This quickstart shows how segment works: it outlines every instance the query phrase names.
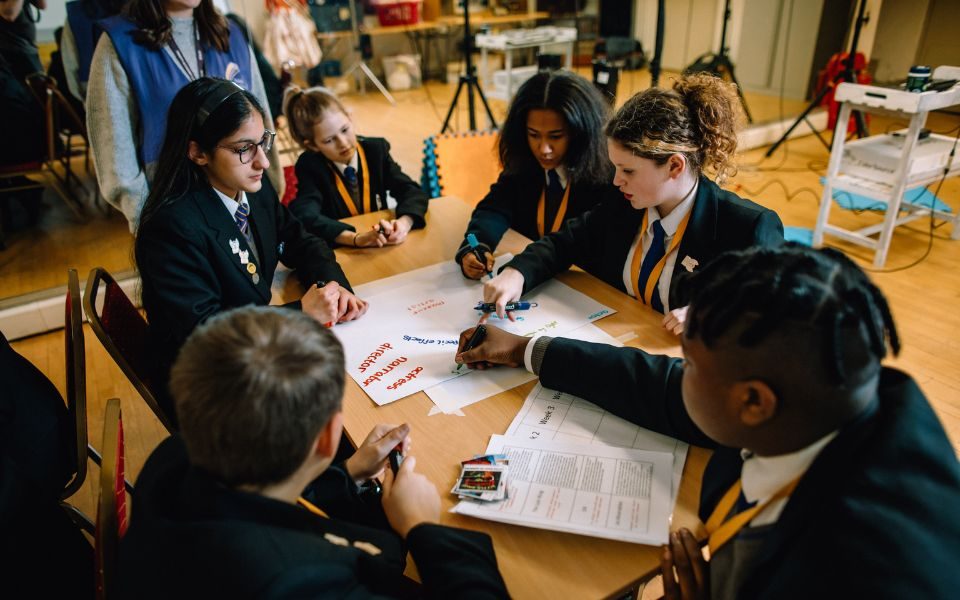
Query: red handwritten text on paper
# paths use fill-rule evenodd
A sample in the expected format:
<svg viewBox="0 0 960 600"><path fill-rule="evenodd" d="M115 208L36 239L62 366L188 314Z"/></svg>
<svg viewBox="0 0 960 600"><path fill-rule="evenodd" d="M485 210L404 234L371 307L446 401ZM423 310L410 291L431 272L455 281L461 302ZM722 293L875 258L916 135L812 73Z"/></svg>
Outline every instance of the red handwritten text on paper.
<svg viewBox="0 0 960 600"><path fill-rule="evenodd" d="M386 387L389 390L393 390L398 388L405 383L414 379L418 376L417 375L423 371L423 366L418 366L401 379L392 384Z"/></svg>
<svg viewBox="0 0 960 600"><path fill-rule="evenodd" d="M393 350L392 346L388 343L384 343L379 346L360 364L359 369L361 373L365 372L367 368L371 367L372 365L376 363L377 359L383 356L386 350Z"/></svg>
<svg viewBox="0 0 960 600"><path fill-rule="evenodd" d="M407 309L412 315L415 315L433 308L436 308L445 304L443 300L430 299L408 306Z"/></svg>
<svg viewBox="0 0 960 600"><path fill-rule="evenodd" d="M402 356L383 366L382 368L365 379L363 383L364 387L368 387L371 383L380 381L381 378L398 366L408 360L406 357Z"/></svg>

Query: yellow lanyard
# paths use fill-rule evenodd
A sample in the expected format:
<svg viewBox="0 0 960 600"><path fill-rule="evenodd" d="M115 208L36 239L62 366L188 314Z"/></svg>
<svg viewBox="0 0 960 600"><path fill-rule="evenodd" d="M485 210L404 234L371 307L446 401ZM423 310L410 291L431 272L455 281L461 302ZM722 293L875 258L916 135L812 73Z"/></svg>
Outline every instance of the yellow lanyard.
<svg viewBox="0 0 960 600"><path fill-rule="evenodd" d="M732 508L741 492L741 480L737 480L721 499L707 521L705 527L709 537L709 548L712 556L727 542L731 539L760 512L773 502L788 497L794 491L801 478L797 477L779 490L765 502L737 514L728 520L724 521Z"/></svg>
<svg viewBox="0 0 960 600"><path fill-rule="evenodd" d="M329 518L327 514L322 510L301 496L297 498L297 503L312 513L323 518Z"/></svg>
<svg viewBox="0 0 960 600"><path fill-rule="evenodd" d="M551 233L557 231L562 225L567 208L572 182L568 181L561 203L556 215L552 226L549 232L545 232L544 228L545 224L545 210L546 198L545 200L546 186L541 194L538 205L537 222L538 233L541 238L547 233Z"/></svg>
<svg viewBox="0 0 960 600"><path fill-rule="evenodd" d="M335 171L334 176L338 190L344 202L353 217L365 211L365 207L369 207L372 213L375 209L370 204L369 170L367 164L364 151L358 142L356 149L359 157L359 163L362 174L362 192L363 196L361 205L358 207L343 182L343 178L336 173L336 169L331 163L330 167Z"/></svg>
<svg viewBox="0 0 960 600"><path fill-rule="evenodd" d="M663 256L653 268L648 278L642 296L639 289L639 276L642 260L643 235L647 232L649 208L644 211L640 238L633 256L631 267L633 288L635 297L646 304L650 305L653 292L659 279L668 257L680 244L692 214L692 208L682 220L669 246Z"/></svg>

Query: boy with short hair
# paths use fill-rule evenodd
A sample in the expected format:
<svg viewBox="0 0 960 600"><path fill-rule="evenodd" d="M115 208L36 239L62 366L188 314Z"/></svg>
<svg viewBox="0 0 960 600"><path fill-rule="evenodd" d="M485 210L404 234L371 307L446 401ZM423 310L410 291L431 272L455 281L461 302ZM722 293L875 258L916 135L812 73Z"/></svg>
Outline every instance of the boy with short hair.
<svg viewBox="0 0 960 600"><path fill-rule="evenodd" d="M886 299L857 266L840 253L790 246L781 248L756 248L724 254L691 276L693 291L683 339L684 360L650 355L641 350L554 338L527 340L488 326L487 341L456 359L481 369L494 364L528 365L546 387L580 396L640 425L695 444L716 448L703 477L700 510L709 538L711 562L704 562L698 543L687 529L673 533L661 559L667 598L805 598L829 596L871 598L950 598L960 590L960 466L942 427L916 383L905 373L880 365L888 344L895 354L900 344Z"/></svg>
<svg viewBox="0 0 960 600"><path fill-rule="evenodd" d="M507 596L488 535L438 526L440 501L435 486L414 470L415 457L407 456L396 475L386 468L387 454L398 445L408 445L409 426L379 425L347 461L331 466L342 431L341 402L345 375L343 349L331 332L303 313L267 307L249 307L222 313L197 329L183 347L171 372L171 390L180 420L180 433L164 441L149 458L137 482L131 526L121 545L121 596L141 598L200 597L455 597L498 598ZM382 511L396 533L351 522L364 512L358 484L383 475ZM423 586L417 586L402 576L407 548L416 561ZM307 488L329 515L302 497Z"/></svg>

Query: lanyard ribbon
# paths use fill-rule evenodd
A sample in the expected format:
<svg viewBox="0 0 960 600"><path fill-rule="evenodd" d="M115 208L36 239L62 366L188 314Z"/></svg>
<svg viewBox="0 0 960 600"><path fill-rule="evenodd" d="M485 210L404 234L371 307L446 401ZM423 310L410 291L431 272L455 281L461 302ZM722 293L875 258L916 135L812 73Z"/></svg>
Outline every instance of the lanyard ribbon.
<svg viewBox="0 0 960 600"><path fill-rule="evenodd" d="M298 504L306 509L310 512L318 516L325 518L329 518L327 514L322 510L301 496L297 500Z"/></svg>
<svg viewBox="0 0 960 600"><path fill-rule="evenodd" d="M634 296L646 304L650 305L653 292L659 279L668 257L680 244L692 214L691 209L680 223L677 230L663 256L654 266L647 280L642 295L639 289L639 275L642 259L643 235L647 233L649 209L645 209L641 230L641 235L632 259L631 267Z"/></svg>
<svg viewBox="0 0 960 600"><path fill-rule="evenodd" d="M192 69L186 60L185 56L173 37L171 37L168 44L176 59L191 81L195 80L199 77L203 77L206 75L204 57L202 52L198 27L195 19L193 25L194 30L195 46L197 57L197 64L199 72L199 76L195 75Z"/></svg>
<svg viewBox="0 0 960 600"><path fill-rule="evenodd" d="M541 194L538 205L537 220L537 229L540 237L558 230L562 224L567 210L568 203L572 182L568 181L561 203L556 215L550 231L545 232L545 215L546 193L546 186Z"/></svg>
<svg viewBox="0 0 960 600"><path fill-rule="evenodd" d="M741 480L738 479L724 495L706 522L705 527L709 535L709 548L712 556L727 542L731 539L760 512L775 501L789 497L800 481L799 476L781 488L762 504L752 507L725 520L729 514L741 492Z"/></svg>
<svg viewBox="0 0 960 600"><path fill-rule="evenodd" d="M364 151L358 142L356 148L359 158L359 164L362 176L362 203L358 206L344 185L343 179L332 164L329 166L333 169L337 188L345 204L353 217L364 212L364 208L369 206L372 213L376 210L370 203L369 169L368 169Z"/></svg>

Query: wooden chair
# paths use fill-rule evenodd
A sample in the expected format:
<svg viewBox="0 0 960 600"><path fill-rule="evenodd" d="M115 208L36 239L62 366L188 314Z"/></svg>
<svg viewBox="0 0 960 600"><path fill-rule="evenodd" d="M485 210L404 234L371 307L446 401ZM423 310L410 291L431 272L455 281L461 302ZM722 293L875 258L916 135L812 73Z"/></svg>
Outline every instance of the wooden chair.
<svg viewBox="0 0 960 600"><path fill-rule="evenodd" d="M146 321L110 274L104 268L96 267L89 273L83 306L91 328L110 355L150 408L168 431L173 431L172 421L159 405L150 378L147 346L148 326ZM96 310L101 284L104 288L101 313Z"/></svg>
<svg viewBox="0 0 960 600"><path fill-rule="evenodd" d="M102 600L110 598L115 594L119 541L126 532L127 518L126 491L124 485L124 447L121 408L119 399L113 398L106 403L102 444L103 452L103 462L101 466L95 544L96 583L97 599Z"/></svg>

